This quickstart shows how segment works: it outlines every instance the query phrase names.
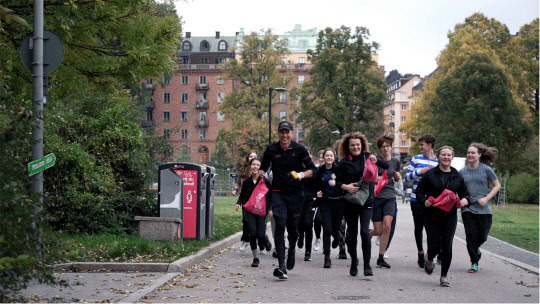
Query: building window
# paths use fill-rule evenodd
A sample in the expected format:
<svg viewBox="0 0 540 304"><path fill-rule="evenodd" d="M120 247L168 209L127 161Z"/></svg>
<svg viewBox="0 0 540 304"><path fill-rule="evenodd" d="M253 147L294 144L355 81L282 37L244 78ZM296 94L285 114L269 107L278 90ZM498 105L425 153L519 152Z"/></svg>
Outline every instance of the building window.
<svg viewBox="0 0 540 304"><path fill-rule="evenodd" d="M206 111L201 111L199 114L200 117L199 118L200 124L203 125L206 123L206 113L207 115Z"/></svg>
<svg viewBox="0 0 540 304"><path fill-rule="evenodd" d="M299 44L298 45L299 49L306 49L307 47L307 40L299 40Z"/></svg>
<svg viewBox="0 0 540 304"><path fill-rule="evenodd" d="M222 112L217 112L217 121L221 122L224 121L224 113Z"/></svg>
<svg viewBox="0 0 540 304"><path fill-rule="evenodd" d="M201 140L205 140L206 138L206 130L204 129L200 129L199 132L199 139Z"/></svg>
<svg viewBox="0 0 540 304"><path fill-rule="evenodd" d="M305 79L305 75L299 75L298 78L298 84L302 84L303 83Z"/></svg>
<svg viewBox="0 0 540 304"><path fill-rule="evenodd" d="M406 133L406 132L402 130L402 131L399 132L403 135L407 134Z"/></svg>
<svg viewBox="0 0 540 304"><path fill-rule="evenodd" d="M166 76L165 78L164 76L164 81L163 81L165 85L170 85L170 79L171 81L170 77Z"/></svg>
<svg viewBox="0 0 540 304"><path fill-rule="evenodd" d="M192 50L192 46L190 42L188 41L184 41L182 44L182 50L185 51L190 51Z"/></svg>
<svg viewBox="0 0 540 304"><path fill-rule="evenodd" d="M208 64L209 63L207 58L201 58L201 64Z"/></svg>
<svg viewBox="0 0 540 304"><path fill-rule="evenodd" d="M184 103L188 103L188 97L189 97L188 93L185 92L181 94L182 98L181 96L181 102Z"/></svg>
<svg viewBox="0 0 540 304"><path fill-rule="evenodd" d="M181 139L183 140L187 140L188 138L188 130L186 129L182 129L181 132Z"/></svg>
<svg viewBox="0 0 540 304"><path fill-rule="evenodd" d="M300 140L305 140L305 130L302 128L298 128L297 131L297 139Z"/></svg>
<svg viewBox="0 0 540 304"><path fill-rule="evenodd" d="M170 93L166 92L165 94L164 92L163 98L163 102L168 104L169 102L170 104Z"/></svg>
<svg viewBox="0 0 540 304"><path fill-rule="evenodd" d="M227 43L225 41L221 40L218 44L218 51L227 51Z"/></svg>
<svg viewBox="0 0 540 304"><path fill-rule="evenodd" d="M218 77L217 79L217 83L218 85L222 85L225 84L225 78L221 77Z"/></svg>
<svg viewBox="0 0 540 304"><path fill-rule="evenodd" d="M283 57L281 58L282 64L287 64L287 57Z"/></svg>
<svg viewBox="0 0 540 304"><path fill-rule="evenodd" d="M201 92L200 94L199 92L199 102L201 103L206 102L206 94L205 92Z"/></svg>
<svg viewBox="0 0 540 304"><path fill-rule="evenodd" d="M403 99L407 98L407 93L405 92L401 92L401 98Z"/></svg>
<svg viewBox="0 0 540 304"><path fill-rule="evenodd" d="M209 43L207 43L209 42L205 40L201 42L200 47L200 51L209 51L210 47Z"/></svg>
<svg viewBox="0 0 540 304"><path fill-rule="evenodd" d="M225 93L223 92L218 92L217 95L217 103L222 103L225 97Z"/></svg>
<svg viewBox="0 0 540 304"><path fill-rule="evenodd" d="M147 79L146 82L146 84L151 85L153 84L153 79L149 78L151 79Z"/></svg>
<svg viewBox="0 0 540 304"><path fill-rule="evenodd" d="M205 76L199 76L199 83L202 85L206 84L207 77Z"/></svg>
<svg viewBox="0 0 540 304"><path fill-rule="evenodd" d="M286 120L286 111L279 111L279 118L282 120Z"/></svg>
<svg viewBox="0 0 540 304"><path fill-rule="evenodd" d="M183 122L187 122L188 120L188 111L181 111L181 121Z"/></svg>
<svg viewBox="0 0 540 304"><path fill-rule="evenodd" d="M148 121L152 121L153 119L153 111L151 110L147 110L146 115L146 120Z"/></svg>
<svg viewBox="0 0 540 304"><path fill-rule="evenodd" d="M220 64L225 63L225 58L215 58L215 64Z"/></svg>
<svg viewBox="0 0 540 304"><path fill-rule="evenodd" d="M407 105L406 104L402 104L401 106L401 110L404 111L408 110L407 109Z"/></svg>
<svg viewBox="0 0 540 304"><path fill-rule="evenodd" d="M185 64L189 64L190 62L190 57L182 57L182 63Z"/></svg>
<svg viewBox="0 0 540 304"><path fill-rule="evenodd" d="M406 120L406 116L401 116L401 122L405 122Z"/></svg>
<svg viewBox="0 0 540 304"><path fill-rule="evenodd" d="M279 103L286 103L287 99L287 95L286 92L280 92L279 99Z"/></svg>
<svg viewBox="0 0 540 304"><path fill-rule="evenodd" d="M170 112L168 111L163 111L163 121L165 122L169 122L170 120Z"/></svg>
<svg viewBox="0 0 540 304"><path fill-rule="evenodd" d="M183 85L189 84L189 80L188 76L182 76L181 79L181 84L185 84Z"/></svg>
<svg viewBox="0 0 540 304"><path fill-rule="evenodd" d="M299 57L299 63L301 64L305 64L306 62L306 58L304 57Z"/></svg>
<svg viewBox="0 0 540 304"><path fill-rule="evenodd" d="M406 146L406 141L404 140L401 141L401 146Z"/></svg>
<svg viewBox="0 0 540 304"><path fill-rule="evenodd" d="M169 129L164 129L163 131L163 135L166 140L169 140L170 138L171 130Z"/></svg>

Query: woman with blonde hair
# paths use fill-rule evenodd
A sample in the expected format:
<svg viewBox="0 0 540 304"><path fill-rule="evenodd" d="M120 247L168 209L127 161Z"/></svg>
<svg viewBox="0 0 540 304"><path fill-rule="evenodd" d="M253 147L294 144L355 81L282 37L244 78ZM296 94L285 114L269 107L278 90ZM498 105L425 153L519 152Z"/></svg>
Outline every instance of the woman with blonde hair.
<svg viewBox="0 0 540 304"><path fill-rule="evenodd" d="M459 171L464 180L470 195L470 205L462 209L462 218L465 230L467 247L471 263L471 268L467 271L470 273L475 273L479 270L478 265L481 255L480 247L487 239L492 222L492 211L490 201L501 188L500 184L492 168L490 167L497 157L498 150L480 143L471 143L467 151L467 165ZM489 185L492 184L491 191Z"/></svg>

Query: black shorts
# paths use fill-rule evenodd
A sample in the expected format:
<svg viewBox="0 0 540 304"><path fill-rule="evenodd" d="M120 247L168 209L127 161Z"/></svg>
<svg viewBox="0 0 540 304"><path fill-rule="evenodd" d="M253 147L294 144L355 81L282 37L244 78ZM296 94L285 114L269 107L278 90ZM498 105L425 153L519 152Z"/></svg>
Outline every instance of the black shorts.
<svg viewBox="0 0 540 304"><path fill-rule="evenodd" d="M300 216L302 210L304 199L304 195L303 191L293 192L282 192L272 191L272 210L274 215L282 218L287 219L289 215L295 217Z"/></svg>
<svg viewBox="0 0 540 304"><path fill-rule="evenodd" d="M395 216L397 207L397 202L395 197L391 198L375 198L374 202L373 203L373 210L372 221L375 222L382 222L384 217L389 215L391 216Z"/></svg>

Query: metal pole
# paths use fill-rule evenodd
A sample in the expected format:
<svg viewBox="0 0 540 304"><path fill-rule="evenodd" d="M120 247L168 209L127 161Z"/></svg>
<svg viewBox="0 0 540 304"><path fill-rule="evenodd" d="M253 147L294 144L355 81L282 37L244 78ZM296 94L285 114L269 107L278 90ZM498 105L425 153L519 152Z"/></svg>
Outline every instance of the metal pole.
<svg viewBox="0 0 540 304"><path fill-rule="evenodd" d="M269 87L269 146L272 142L271 137L271 130L272 106L271 104L272 100L272 94L273 88Z"/></svg>
<svg viewBox="0 0 540 304"><path fill-rule="evenodd" d="M33 111L32 134L32 160L36 160L43 157L43 71L43 40L44 36L43 29L44 0L34 0L33 33L32 41L33 45L33 60L32 65L33 87ZM42 210L43 196L43 171L32 176L32 194L36 193L40 195L40 204L34 207L34 214L38 214Z"/></svg>

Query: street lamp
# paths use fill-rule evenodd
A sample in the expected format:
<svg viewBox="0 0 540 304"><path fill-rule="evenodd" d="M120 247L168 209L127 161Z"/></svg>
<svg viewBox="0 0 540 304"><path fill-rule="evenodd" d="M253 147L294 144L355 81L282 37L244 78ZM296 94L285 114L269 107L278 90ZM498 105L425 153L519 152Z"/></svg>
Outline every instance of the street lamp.
<svg viewBox="0 0 540 304"><path fill-rule="evenodd" d="M340 133L339 129L335 129L337 130L331 131L329 133L328 147L331 147L331 134L340 134Z"/></svg>
<svg viewBox="0 0 540 304"><path fill-rule="evenodd" d="M271 106L272 102L272 91L274 90L278 92L285 92L288 90L285 88L275 88L269 87L269 127L269 144L272 144L271 137L272 130L271 132L272 127L271 123L272 117L272 112L271 114L272 108Z"/></svg>

